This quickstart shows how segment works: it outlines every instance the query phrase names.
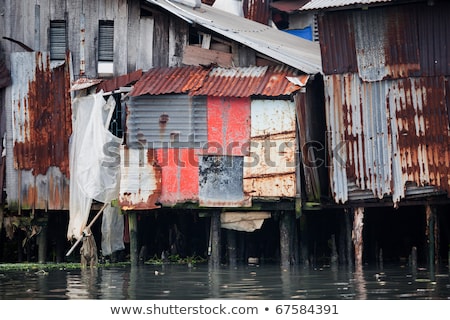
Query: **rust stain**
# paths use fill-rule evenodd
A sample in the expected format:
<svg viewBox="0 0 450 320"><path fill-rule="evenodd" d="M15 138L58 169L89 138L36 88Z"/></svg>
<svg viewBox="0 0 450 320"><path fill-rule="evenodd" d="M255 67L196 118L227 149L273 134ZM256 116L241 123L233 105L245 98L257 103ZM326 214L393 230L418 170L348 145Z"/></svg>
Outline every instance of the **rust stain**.
<svg viewBox="0 0 450 320"><path fill-rule="evenodd" d="M36 53L36 67L34 80L29 83L28 97L17 108L24 108L28 120L20 129L25 142L16 142L14 146L14 152L16 168L22 170L32 170L33 175L45 174L50 166L57 166L63 174L69 177L69 169L68 144L72 129L71 122L71 101L69 93L70 83L70 77L67 63L52 70L48 55L46 61L42 61L42 53Z"/></svg>

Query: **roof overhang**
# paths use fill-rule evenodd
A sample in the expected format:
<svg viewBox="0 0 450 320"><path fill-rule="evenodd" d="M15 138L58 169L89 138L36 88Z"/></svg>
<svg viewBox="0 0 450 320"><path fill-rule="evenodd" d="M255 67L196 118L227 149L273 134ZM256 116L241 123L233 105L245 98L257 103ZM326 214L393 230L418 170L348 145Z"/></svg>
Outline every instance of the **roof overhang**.
<svg viewBox="0 0 450 320"><path fill-rule="evenodd" d="M306 40L277 29L203 4L196 8L179 3L166 0L146 0L147 3L155 5L167 11L191 24L196 24L253 49L258 52L278 61L308 74L322 73L322 69L320 47L318 43Z"/></svg>

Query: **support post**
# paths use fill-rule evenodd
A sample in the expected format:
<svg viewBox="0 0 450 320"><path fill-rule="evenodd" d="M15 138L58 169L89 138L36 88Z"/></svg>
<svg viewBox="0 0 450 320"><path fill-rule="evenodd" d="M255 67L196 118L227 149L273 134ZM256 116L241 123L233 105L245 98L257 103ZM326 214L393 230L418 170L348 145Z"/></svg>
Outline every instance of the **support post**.
<svg viewBox="0 0 450 320"><path fill-rule="evenodd" d="M362 268L363 241L363 229L364 207L358 207L354 209L353 232L353 242L355 253L355 269L359 269Z"/></svg>
<svg viewBox="0 0 450 320"><path fill-rule="evenodd" d="M38 245L38 262L40 263L44 263L46 262L47 250L47 226L43 225L40 232L37 237Z"/></svg>
<svg viewBox="0 0 450 320"><path fill-rule="evenodd" d="M130 259L131 265L138 265L139 260L138 251L138 238L137 217L137 213L131 210L128 214L128 222L130 241Z"/></svg>
<svg viewBox="0 0 450 320"><path fill-rule="evenodd" d="M353 254L352 233L352 220L351 212L346 211L345 214L345 226L346 246L346 259L348 267L348 271L353 269Z"/></svg>
<svg viewBox="0 0 450 320"><path fill-rule="evenodd" d="M220 265L221 250L220 232L221 226L220 217L221 213L219 212L213 212L211 216L211 230L210 234L211 244L211 253L209 261L209 266L212 268L218 268Z"/></svg>
<svg viewBox="0 0 450 320"><path fill-rule="evenodd" d="M284 269L288 269L293 259L291 243L292 233L292 220L293 216L288 212L282 211L280 215L280 223L279 227L280 231L280 253L281 267Z"/></svg>
<svg viewBox="0 0 450 320"><path fill-rule="evenodd" d="M237 264L237 241L236 239L237 235L235 230L227 230L227 247L228 257L229 267L231 268L235 268Z"/></svg>
<svg viewBox="0 0 450 320"><path fill-rule="evenodd" d="M435 239L435 233L436 213L435 208L429 205L426 205L426 211L427 231L426 229L428 248L428 260L430 276L431 278L435 272L436 255L435 246L436 246Z"/></svg>

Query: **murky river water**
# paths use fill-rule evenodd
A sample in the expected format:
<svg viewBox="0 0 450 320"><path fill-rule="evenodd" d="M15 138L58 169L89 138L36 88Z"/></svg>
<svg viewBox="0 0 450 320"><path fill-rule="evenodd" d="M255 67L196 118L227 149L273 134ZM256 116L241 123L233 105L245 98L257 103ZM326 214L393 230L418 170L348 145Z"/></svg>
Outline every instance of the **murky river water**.
<svg viewBox="0 0 450 320"><path fill-rule="evenodd" d="M431 278L425 269L413 273L406 267L385 267L382 271L365 268L361 273L349 272L344 269L334 269L330 268L310 269L297 268L287 271L282 271L279 266L265 265L259 266L243 266L236 269L222 268L211 271L207 265L198 265L192 268L182 265L167 265L161 266L143 265L135 267L99 268L95 270L49 270L48 272L0 271L0 299L146 299L165 299L169 300L202 299L340 299L450 299L450 284L448 268L444 267Z"/></svg>

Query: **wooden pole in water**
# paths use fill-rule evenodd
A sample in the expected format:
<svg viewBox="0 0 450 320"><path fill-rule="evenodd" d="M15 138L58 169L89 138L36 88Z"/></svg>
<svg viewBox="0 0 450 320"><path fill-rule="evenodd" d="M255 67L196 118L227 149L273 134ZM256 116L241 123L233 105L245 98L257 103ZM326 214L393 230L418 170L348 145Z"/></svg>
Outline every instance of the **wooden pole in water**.
<svg viewBox="0 0 450 320"><path fill-rule="evenodd" d="M134 211L129 211L128 214L128 225L129 229L130 245L130 261L131 265L138 265L139 261L138 250L138 238L137 217L137 213Z"/></svg>
<svg viewBox="0 0 450 320"><path fill-rule="evenodd" d="M211 232L210 236L211 240L211 253L209 262L209 266L213 268L218 268L220 265L221 250L220 234L221 224L220 219L221 213L217 211L212 213L211 218Z"/></svg>
<svg viewBox="0 0 450 320"><path fill-rule="evenodd" d="M45 225L43 225L37 237L38 245L38 262L40 263L44 263L46 262L47 242L47 226Z"/></svg>
<svg viewBox="0 0 450 320"><path fill-rule="evenodd" d="M435 208L431 207L430 205L426 205L426 214L427 228L426 233L428 237L427 241L428 243L428 260L430 276L433 276L435 271L435 217L436 215Z"/></svg>
<svg viewBox="0 0 450 320"><path fill-rule="evenodd" d="M282 268L285 269L289 268L290 264L290 258L291 254L290 245L290 234L289 221L289 217L287 212L282 211L280 215L280 222L279 226L280 234L280 263Z"/></svg>
<svg viewBox="0 0 450 320"><path fill-rule="evenodd" d="M346 255L346 259L349 271L350 270L352 270L353 266L353 256L352 231L352 222L353 220L351 215L352 213L346 210L345 215L345 224L346 244L346 249L347 247Z"/></svg>
<svg viewBox="0 0 450 320"><path fill-rule="evenodd" d="M355 253L355 269L359 269L362 268L362 264L363 242L363 228L364 208L362 207L358 207L354 209L353 233L353 241Z"/></svg>
<svg viewBox="0 0 450 320"><path fill-rule="evenodd" d="M229 266L231 268L235 268L237 264L237 243L236 236L237 238L236 231L234 230L227 230L227 247Z"/></svg>

